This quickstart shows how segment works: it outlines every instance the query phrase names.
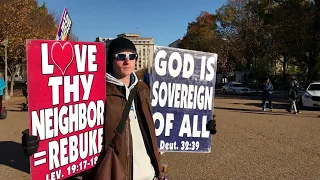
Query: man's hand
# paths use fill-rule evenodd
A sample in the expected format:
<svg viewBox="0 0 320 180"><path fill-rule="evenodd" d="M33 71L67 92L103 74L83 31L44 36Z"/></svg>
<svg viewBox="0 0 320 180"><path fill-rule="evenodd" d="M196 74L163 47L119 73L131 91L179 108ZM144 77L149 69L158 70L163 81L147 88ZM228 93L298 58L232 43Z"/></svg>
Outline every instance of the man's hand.
<svg viewBox="0 0 320 180"><path fill-rule="evenodd" d="M27 129L22 132L23 136L22 137L22 145L23 147L24 155L29 157L35 153L37 152L39 145L39 141L37 136L35 136L29 135L29 129Z"/></svg>
<svg viewBox="0 0 320 180"><path fill-rule="evenodd" d="M217 116L215 115L213 115L213 119L207 122L209 123L206 124L206 129L211 132L209 133L212 135L216 134L217 130L216 132L216 122L214 118Z"/></svg>

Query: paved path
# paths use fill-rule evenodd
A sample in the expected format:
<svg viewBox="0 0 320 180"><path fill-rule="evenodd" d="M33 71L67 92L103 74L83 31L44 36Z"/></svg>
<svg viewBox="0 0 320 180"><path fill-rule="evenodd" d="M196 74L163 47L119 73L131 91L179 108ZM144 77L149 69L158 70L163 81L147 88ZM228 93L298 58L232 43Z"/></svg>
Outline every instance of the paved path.
<svg viewBox="0 0 320 180"><path fill-rule="evenodd" d="M19 180L30 179L28 173L29 171L28 158L23 156L23 152L21 146L21 133L24 129L28 128L28 117L27 112L22 112L18 109L20 109L20 104L26 100L23 98L18 98L18 99L6 101L4 104L8 112L8 118L3 120L0 119L0 175L0 180Z"/></svg>
<svg viewBox="0 0 320 180"><path fill-rule="evenodd" d="M215 100L215 110L218 133L213 137L212 144L212 152L208 154L182 153L166 153L162 155L163 159L168 165L170 179L175 180L184 180L188 179L197 180L232 179L320 179L320 124L319 111L302 111L302 114L296 115L287 113L284 109L286 104L282 102L275 102L275 108L273 112L261 112L260 101L256 97L249 101L250 96L240 98L240 96L226 96L218 94ZM28 127L27 116L27 112L22 112L18 111L19 105L24 100L20 100L16 102L11 102L6 105L8 110L8 118L0 121L0 180L28 180L28 159L23 156L20 142L21 132Z"/></svg>
<svg viewBox="0 0 320 180"><path fill-rule="evenodd" d="M320 118L317 117L320 112L314 111L302 111L302 114L296 115L287 113L284 109L287 105L282 102L275 102L276 109L272 112L261 112L261 100L246 100L251 97L245 97L241 99L237 96L218 97L218 95L215 100L215 110L218 132L213 138L212 152L209 154L165 153L163 156L169 167L169 175L173 180L194 179L205 180L222 179L320 179Z"/></svg>

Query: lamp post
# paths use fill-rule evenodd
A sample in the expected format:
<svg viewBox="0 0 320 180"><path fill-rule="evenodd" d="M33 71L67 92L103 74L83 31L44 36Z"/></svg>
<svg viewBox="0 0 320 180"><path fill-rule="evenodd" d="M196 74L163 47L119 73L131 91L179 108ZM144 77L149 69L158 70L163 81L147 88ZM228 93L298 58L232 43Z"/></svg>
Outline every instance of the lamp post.
<svg viewBox="0 0 320 180"><path fill-rule="evenodd" d="M272 37L271 33L268 33L268 34L264 36L264 38L266 41L266 48L267 52L266 50L267 60L267 71L266 69L267 73L266 71L267 76L269 76L269 68L270 54L270 46Z"/></svg>
<svg viewBox="0 0 320 180"><path fill-rule="evenodd" d="M8 75L7 70L8 70L7 55L8 39L8 38L7 36L5 40L1 42L1 46L2 45L6 48L4 49L5 51L5 80L6 86L5 90L4 99L6 100L10 99L10 97L8 93Z"/></svg>

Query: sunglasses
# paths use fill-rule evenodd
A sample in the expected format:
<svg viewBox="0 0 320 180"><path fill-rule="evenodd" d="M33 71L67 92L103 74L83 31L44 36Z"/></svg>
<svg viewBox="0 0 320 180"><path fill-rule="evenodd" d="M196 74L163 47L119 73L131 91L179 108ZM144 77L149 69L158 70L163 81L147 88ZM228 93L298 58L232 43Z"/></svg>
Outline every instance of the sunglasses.
<svg viewBox="0 0 320 180"><path fill-rule="evenodd" d="M114 57L118 60L124 61L128 56L130 60L136 60L138 56L137 54L130 54L118 53L120 54L115 54L115 56Z"/></svg>

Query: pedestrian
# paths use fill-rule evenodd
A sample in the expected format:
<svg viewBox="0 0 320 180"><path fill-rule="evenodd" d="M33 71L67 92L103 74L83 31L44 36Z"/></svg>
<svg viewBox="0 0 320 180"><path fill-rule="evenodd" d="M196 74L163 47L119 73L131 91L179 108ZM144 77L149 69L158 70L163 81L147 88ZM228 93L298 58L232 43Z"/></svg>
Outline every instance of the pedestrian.
<svg viewBox="0 0 320 180"><path fill-rule="evenodd" d="M290 106L289 111L291 113L293 109L295 114L301 113L300 112L299 104L297 103L299 98L298 85L298 84L294 79L291 84L291 87L289 93Z"/></svg>
<svg viewBox="0 0 320 180"><path fill-rule="evenodd" d="M0 113L2 111L2 107L3 107L2 103L3 97L3 92L6 87L6 84L4 80L3 75L4 74L0 73Z"/></svg>
<svg viewBox="0 0 320 180"><path fill-rule="evenodd" d="M287 109L286 110L286 111L291 113L292 111L292 101L290 99L290 91L291 89L294 85L294 80L292 80L288 82L288 92L287 90L288 95L289 105Z"/></svg>
<svg viewBox="0 0 320 180"><path fill-rule="evenodd" d="M26 107L28 104L28 87L27 82L25 82L23 87L22 90L23 95L26 99Z"/></svg>
<svg viewBox="0 0 320 180"><path fill-rule="evenodd" d="M272 100L273 86L271 82L267 76L265 79L265 81L262 88L262 93L263 97L262 102L262 111L265 111L266 109L266 102L269 101L270 112L271 111L273 110Z"/></svg>
<svg viewBox="0 0 320 180"><path fill-rule="evenodd" d="M289 105L286 109L287 112L291 112L292 102L290 100L290 93L289 93L292 86L293 86L293 80L289 80L287 84L285 89L286 89L285 93L288 93L288 95Z"/></svg>
<svg viewBox="0 0 320 180"><path fill-rule="evenodd" d="M119 178L107 176L107 172L111 169L120 173L121 176L129 180L142 180L163 179L162 169L155 132L155 127L151 112L150 91L146 84L142 81L139 81L134 71L135 64L138 59L137 49L132 42L126 38L118 37L111 42L108 48L107 64L106 85L107 92L106 93L105 118L104 127L104 141L109 143L114 142L112 148L116 154L117 162L120 162L120 166L115 167L111 162L112 167L108 166L108 161L105 151L101 152L98 162L95 167L86 172L83 179L98 180L106 179L119 180ZM25 133L22 137L22 142L25 155L30 156L37 151L32 146L38 146L38 142L34 140L36 138ZM216 133L216 127L215 120L213 119L207 123L207 129L212 134ZM124 125L125 130L121 133L116 133L116 129L122 121L122 119L129 122ZM134 98L128 109L124 102L128 102L133 96ZM128 112L128 118L122 118L124 113L127 108ZM117 141L113 141L113 137L117 137ZM107 150L111 149L107 145Z"/></svg>

